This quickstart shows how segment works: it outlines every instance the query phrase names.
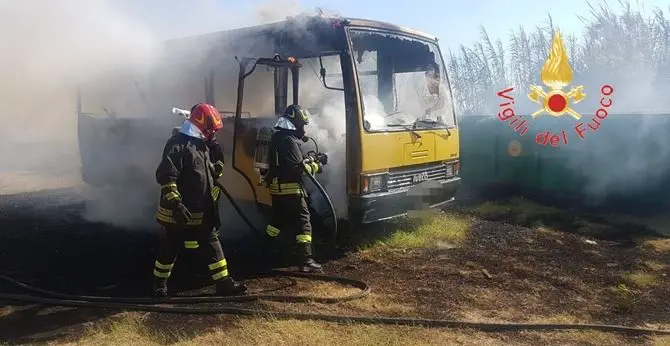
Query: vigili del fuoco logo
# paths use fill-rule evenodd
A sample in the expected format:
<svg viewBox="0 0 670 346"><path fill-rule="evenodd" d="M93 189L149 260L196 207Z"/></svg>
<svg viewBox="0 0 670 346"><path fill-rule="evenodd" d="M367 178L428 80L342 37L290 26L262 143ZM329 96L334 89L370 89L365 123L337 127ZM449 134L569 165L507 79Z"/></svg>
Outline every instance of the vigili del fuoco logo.
<svg viewBox="0 0 670 346"><path fill-rule="evenodd" d="M499 91L497 95L502 98L498 115L499 120L508 124L508 126L521 136L525 136L531 126L530 120L545 115L556 117L561 117L567 114L573 118L572 129L581 140L585 139L587 131L597 132L608 115L608 110L612 105L613 86L606 84L601 86L599 107L587 122L572 106L584 100L586 96L583 85L569 87L573 78L573 73L559 32L555 33L549 55L541 71L541 80L545 87L531 84L528 98L542 107L530 115L530 119L526 119L522 116L516 114L513 107L515 103L514 97L510 95L513 91L513 87ZM559 134L548 131L539 130L535 132L535 141L538 145L557 147L568 144L568 130L562 130ZM510 145L509 151L512 156L517 156L520 151L520 143L514 139Z"/></svg>

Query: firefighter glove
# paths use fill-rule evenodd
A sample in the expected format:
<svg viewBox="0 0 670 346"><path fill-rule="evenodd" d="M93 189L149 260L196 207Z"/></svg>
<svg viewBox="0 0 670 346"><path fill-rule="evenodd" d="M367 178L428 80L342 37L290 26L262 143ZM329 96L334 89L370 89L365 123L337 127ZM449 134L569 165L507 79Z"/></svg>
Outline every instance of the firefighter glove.
<svg viewBox="0 0 670 346"><path fill-rule="evenodd" d="M317 154L316 155L316 160L323 165L327 165L328 159L328 158L327 154L323 153L319 153Z"/></svg>
<svg viewBox="0 0 670 346"><path fill-rule="evenodd" d="M224 163L222 161L218 161L213 164L214 173L214 177L215 179L219 179L223 174L224 167Z"/></svg>
<svg viewBox="0 0 670 346"><path fill-rule="evenodd" d="M322 164L314 160L315 159L311 157L304 160L303 159L303 164L307 173L311 175L322 172Z"/></svg>
<svg viewBox="0 0 670 346"><path fill-rule="evenodd" d="M175 204L173 208L174 218L177 224L179 225L183 225L187 224L190 220L192 216L190 212L183 203L180 202Z"/></svg>

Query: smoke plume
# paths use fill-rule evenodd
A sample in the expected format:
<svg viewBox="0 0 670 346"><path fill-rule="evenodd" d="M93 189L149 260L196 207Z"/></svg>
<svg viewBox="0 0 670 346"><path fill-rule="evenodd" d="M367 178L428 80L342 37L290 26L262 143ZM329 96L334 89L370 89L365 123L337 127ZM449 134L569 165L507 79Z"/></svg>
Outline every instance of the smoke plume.
<svg viewBox="0 0 670 346"><path fill-rule="evenodd" d="M275 0L273 1L269 1L256 5L254 13L257 22L254 24L265 24L285 20L287 16L292 16L304 12L300 5L296 0Z"/></svg>
<svg viewBox="0 0 670 346"><path fill-rule="evenodd" d="M0 130L0 193L12 193L79 185L86 186L84 197L87 201L84 218L127 228L153 228L158 188L153 175L165 142L174 126L180 125L183 120L169 113L173 106L187 109L194 103L204 101L202 81L207 77L201 66L214 42L199 41L183 50L191 54L173 54L162 46L165 37L147 24L111 0L80 2L62 0L43 1L0 1L0 43L6 48L0 56L2 96L0 103L2 126ZM344 93L324 88L318 77L318 59L310 59L301 73L301 103L315 114L309 131L330 159L325 173L319 177L332 199L339 216L346 216L346 174ZM295 0L261 2L248 13L236 13L235 25L246 26L278 21L303 13ZM231 60L219 62L223 67L215 81L217 106L227 112L235 111L237 63ZM247 81L245 94L272 94L272 73L258 69ZM257 116L275 117L271 97L265 102L245 102L245 110ZM200 15L207 12L208 17L229 15L213 2L200 2L192 10ZM324 61L329 73L340 73L338 57L325 57ZM82 111L91 116L77 119L77 88L82 94ZM227 127L223 146L231 149L231 129ZM329 77L328 85L336 87L343 85L341 79ZM181 37L199 30L189 26ZM78 134L78 127L86 128L87 135ZM238 186L247 185L232 183L231 190ZM219 30L232 29L222 24ZM180 13L180 17L189 17L189 13ZM236 173L224 173L233 179ZM154 81L147 80L151 71ZM21 175L30 173L31 180ZM249 42L250 47L261 43ZM90 182L84 185L82 177Z"/></svg>
<svg viewBox="0 0 670 346"><path fill-rule="evenodd" d="M141 68L150 60L153 40L151 33L119 12L108 1L92 1L78 2L58 0L45 2L32 0L14 1L2 0L0 4L0 45L3 49L0 59L0 89L3 93L0 97L0 161L0 193L15 193L33 190L65 187L80 184L77 138L76 105L76 88L79 83L93 80L117 68L133 66Z"/></svg>
<svg viewBox="0 0 670 346"><path fill-rule="evenodd" d="M339 97L335 96L321 100L321 106L317 109L317 113L309 127L309 131L308 135L314 138L319 145L319 150L328 155L328 163L324 170L323 174L318 177L330 197L338 217L346 217L347 213L346 158L346 143L345 110L344 97L341 92ZM323 88L323 86L313 84L312 88ZM316 208L323 210L321 206ZM309 84L304 86L310 88ZM301 102L306 105L309 103Z"/></svg>
<svg viewBox="0 0 670 346"><path fill-rule="evenodd" d="M216 49L221 42L202 40L188 40L170 44L163 50L153 52L152 71L152 82L147 81L142 73L128 78L115 78L102 86L107 88L103 103L117 112L120 118L129 118L126 127L105 130L113 138L112 145L92 150L91 156L103 156L118 164L112 165L106 164L102 174L117 182L111 187L96 187L87 208L86 216L89 220L106 222L128 228L155 228L155 206L159 193L154 174L164 146L172 128L181 124L184 120L169 113L173 106L188 109L194 104L205 101L203 82L208 76L209 67L215 70L214 87L216 106L229 116L235 109L238 65L231 54L224 58L212 60L210 54L217 54ZM294 1L268 1L255 6L247 14L236 10L236 26L249 26L282 19L295 14L298 8ZM273 95L272 72L259 70L246 82L245 95ZM228 156L224 182L234 197L247 194L247 185L232 169L232 159ZM192 10L202 14L209 11L215 13L207 15L221 17L221 26L214 28L208 27L209 32L234 29L226 25L225 16L232 12L234 6L230 5L230 11L215 6L214 2L208 2L209 6L203 6L202 2ZM273 105L272 97L252 102L247 98L244 109L255 117L274 116L274 112L267 112ZM221 205L223 221L227 230L239 229L241 221L226 200ZM256 49L261 45L270 46L270 42L249 41L237 43L235 54L245 56L245 50ZM221 143L226 148L232 148L232 128L225 128ZM238 200L245 212L254 212L243 201ZM175 44L180 47L177 53L170 50ZM269 48L265 55L271 56L273 51ZM110 148L120 151L117 156ZM134 94L127 90L138 90Z"/></svg>

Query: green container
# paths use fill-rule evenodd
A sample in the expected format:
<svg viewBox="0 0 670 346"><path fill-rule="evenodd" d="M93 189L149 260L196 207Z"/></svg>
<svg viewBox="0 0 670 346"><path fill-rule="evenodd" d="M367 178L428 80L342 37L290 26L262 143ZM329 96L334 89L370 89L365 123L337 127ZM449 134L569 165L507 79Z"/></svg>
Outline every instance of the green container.
<svg viewBox="0 0 670 346"><path fill-rule="evenodd" d="M473 117L463 118L459 121L460 129L460 151L461 173L464 184L468 184L472 186L476 186L490 182L495 178L495 161L492 154L495 150L496 140L499 131L497 121L489 117Z"/></svg>
<svg viewBox="0 0 670 346"><path fill-rule="evenodd" d="M626 203L632 206L661 206L670 205L670 114L641 115L637 114L610 115L602 121L597 131L588 130L587 125L593 116L585 114L580 121L584 123L584 139L580 138L574 128L577 121L567 116L557 118L545 116L532 120L530 130L522 137L494 116L482 116L464 117L459 121L461 130L461 156L463 183L474 189L484 189L494 184L507 184L518 186L521 191L535 191L546 195L583 200L588 203L605 204L610 203ZM536 139L543 141L547 136L535 137L548 132L557 135L557 147L552 146L549 140L546 145L536 144Z"/></svg>

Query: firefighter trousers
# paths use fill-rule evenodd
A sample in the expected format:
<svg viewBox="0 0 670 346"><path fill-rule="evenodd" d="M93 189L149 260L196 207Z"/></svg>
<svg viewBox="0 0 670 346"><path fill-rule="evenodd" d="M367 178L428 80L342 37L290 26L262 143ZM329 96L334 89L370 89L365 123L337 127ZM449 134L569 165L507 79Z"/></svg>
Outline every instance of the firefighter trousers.
<svg viewBox="0 0 670 346"><path fill-rule="evenodd" d="M298 246L302 259L307 259L312 257L312 229L310 212L306 201L304 197L300 195L272 195L272 216L270 224L266 227L266 235L272 240L284 235L295 236L295 242Z"/></svg>
<svg viewBox="0 0 670 346"><path fill-rule="evenodd" d="M159 248L153 272L154 277L159 284L165 284L170 276L174 265L179 255L182 251L197 251L200 257L207 265L212 279L216 282L218 282L229 277L226 260L218 236L218 232L216 229L207 227L186 229L178 226L173 226L164 228L165 233Z"/></svg>

